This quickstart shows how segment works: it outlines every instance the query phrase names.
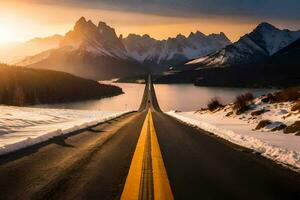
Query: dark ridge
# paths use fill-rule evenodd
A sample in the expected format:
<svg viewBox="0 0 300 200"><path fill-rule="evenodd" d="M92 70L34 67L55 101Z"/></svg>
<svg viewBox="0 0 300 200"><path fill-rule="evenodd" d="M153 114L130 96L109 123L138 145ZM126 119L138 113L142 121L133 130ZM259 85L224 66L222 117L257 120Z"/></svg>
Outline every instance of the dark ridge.
<svg viewBox="0 0 300 200"><path fill-rule="evenodd" d="M67 73L48 70L40 70L22 67L12 66L0 64L0 104L20 106L38 104L44 104L68 102L93 99L98 99L106 97L118 95L122 93L122 89L116 86L101 84L96 81L91 80L78 77Z"/></svg>

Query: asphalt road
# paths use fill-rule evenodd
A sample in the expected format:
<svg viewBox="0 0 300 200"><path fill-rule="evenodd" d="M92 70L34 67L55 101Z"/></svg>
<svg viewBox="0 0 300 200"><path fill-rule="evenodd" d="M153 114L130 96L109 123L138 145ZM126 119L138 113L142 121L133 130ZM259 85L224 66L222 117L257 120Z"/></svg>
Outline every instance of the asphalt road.
<svg viewBox="0 0 300 200"><path fill-rule="evenodd" d="M255 154L248 150L229 143L213 136L206 132L188 126L162 113L157 102L154 88L150 80L146 84L139 112L132 113L88 129L80 131L67 135L58 137L46 142L0 157L0 199L94 199L119 199L123 189L137 142L148 108L152 110L154 123L163 159L169 179L172 191L175 199L300 199L300 175L260 156Z"/></svg>

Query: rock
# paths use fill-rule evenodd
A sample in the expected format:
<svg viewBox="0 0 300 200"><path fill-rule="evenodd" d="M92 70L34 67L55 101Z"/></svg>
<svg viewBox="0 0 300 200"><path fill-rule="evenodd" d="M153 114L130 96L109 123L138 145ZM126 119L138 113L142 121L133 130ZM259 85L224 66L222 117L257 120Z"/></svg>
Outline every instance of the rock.
<svg viewBox="0 0 300 200"><path fill-rule="evenodd" d="M270 120L261 120L258 124L255 129L258 130L265 127L266 126L272 123Z"/></svg>
<svg viewBox="0 0 300 200"><path fill-rule="evenodd" d="M295 133L298 137L300 134L300 121L295 121L294 123L289 126L288 126L284 129L284 133L288 134L291 133Z"/></svg>
<svg viewBox="0 0 300 200"><path fill-rule="evenodd" d="M251 116L257 116L269 111L270 110L262 109L260 110L258 110L251 112Z"/></svg>
<svg viewBox="0 0 300 200"><path fill-rule="evenodd" d="M285 128L288 126L284 124L280 124L280 125L270 130L273 131L277 131L285 129Z"/></svg>
<svg viewBox="0 0 300 200"><path fill-rule="evenodd" d="M300 111L300 100L296 101L293 105L292 104L291 111Z"/></svg>
<svg viewBox="0 0 300 200"><path fill-rule="evenodd" d="M233 115L233 111L228 112L225 116L228 117L232 115Z"/></svg>

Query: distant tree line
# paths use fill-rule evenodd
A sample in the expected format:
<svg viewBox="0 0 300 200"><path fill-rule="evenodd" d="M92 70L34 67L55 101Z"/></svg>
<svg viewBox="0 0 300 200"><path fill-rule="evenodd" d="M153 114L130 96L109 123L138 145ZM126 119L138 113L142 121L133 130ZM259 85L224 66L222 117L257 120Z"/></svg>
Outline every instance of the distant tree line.
<svg viewBox="0 0 300 200"><path fill-rule="evenodd" d="M122 89L116 86L101 84L95 81L74 76L70 74L62 72L47 70L40 70L22 67L12 66L0 64L0 104L13 105L19 106L37 104L44 104L68 102L83 100L96 99L117 95L122 93Z"/></svg>

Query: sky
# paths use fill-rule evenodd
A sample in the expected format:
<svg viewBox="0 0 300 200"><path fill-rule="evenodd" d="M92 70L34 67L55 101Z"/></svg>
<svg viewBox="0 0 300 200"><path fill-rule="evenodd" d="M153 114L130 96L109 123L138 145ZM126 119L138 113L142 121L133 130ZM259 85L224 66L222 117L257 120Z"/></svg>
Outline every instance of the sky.
<svg viewBox="0 0 300 200"><path fill-rule="evenodd" d="M96 24L100 21L104 21L109 25L116 29L117 34L122 34L126 37L129 33L144 34L148 34L157 39L164 39L169 37L173 37L180 33L185 35L198 30L206 34L224 32L233 42L246 33L254 29L257 24L263 21L269 22L280 28L287 28L293 30L300 30L300 0L187 0L0 0L0 43L4 43L18 41L25 41L35 37L43 37L55 34L64 34L72 28L77 20L82 16L92 20Z"/></svg>

